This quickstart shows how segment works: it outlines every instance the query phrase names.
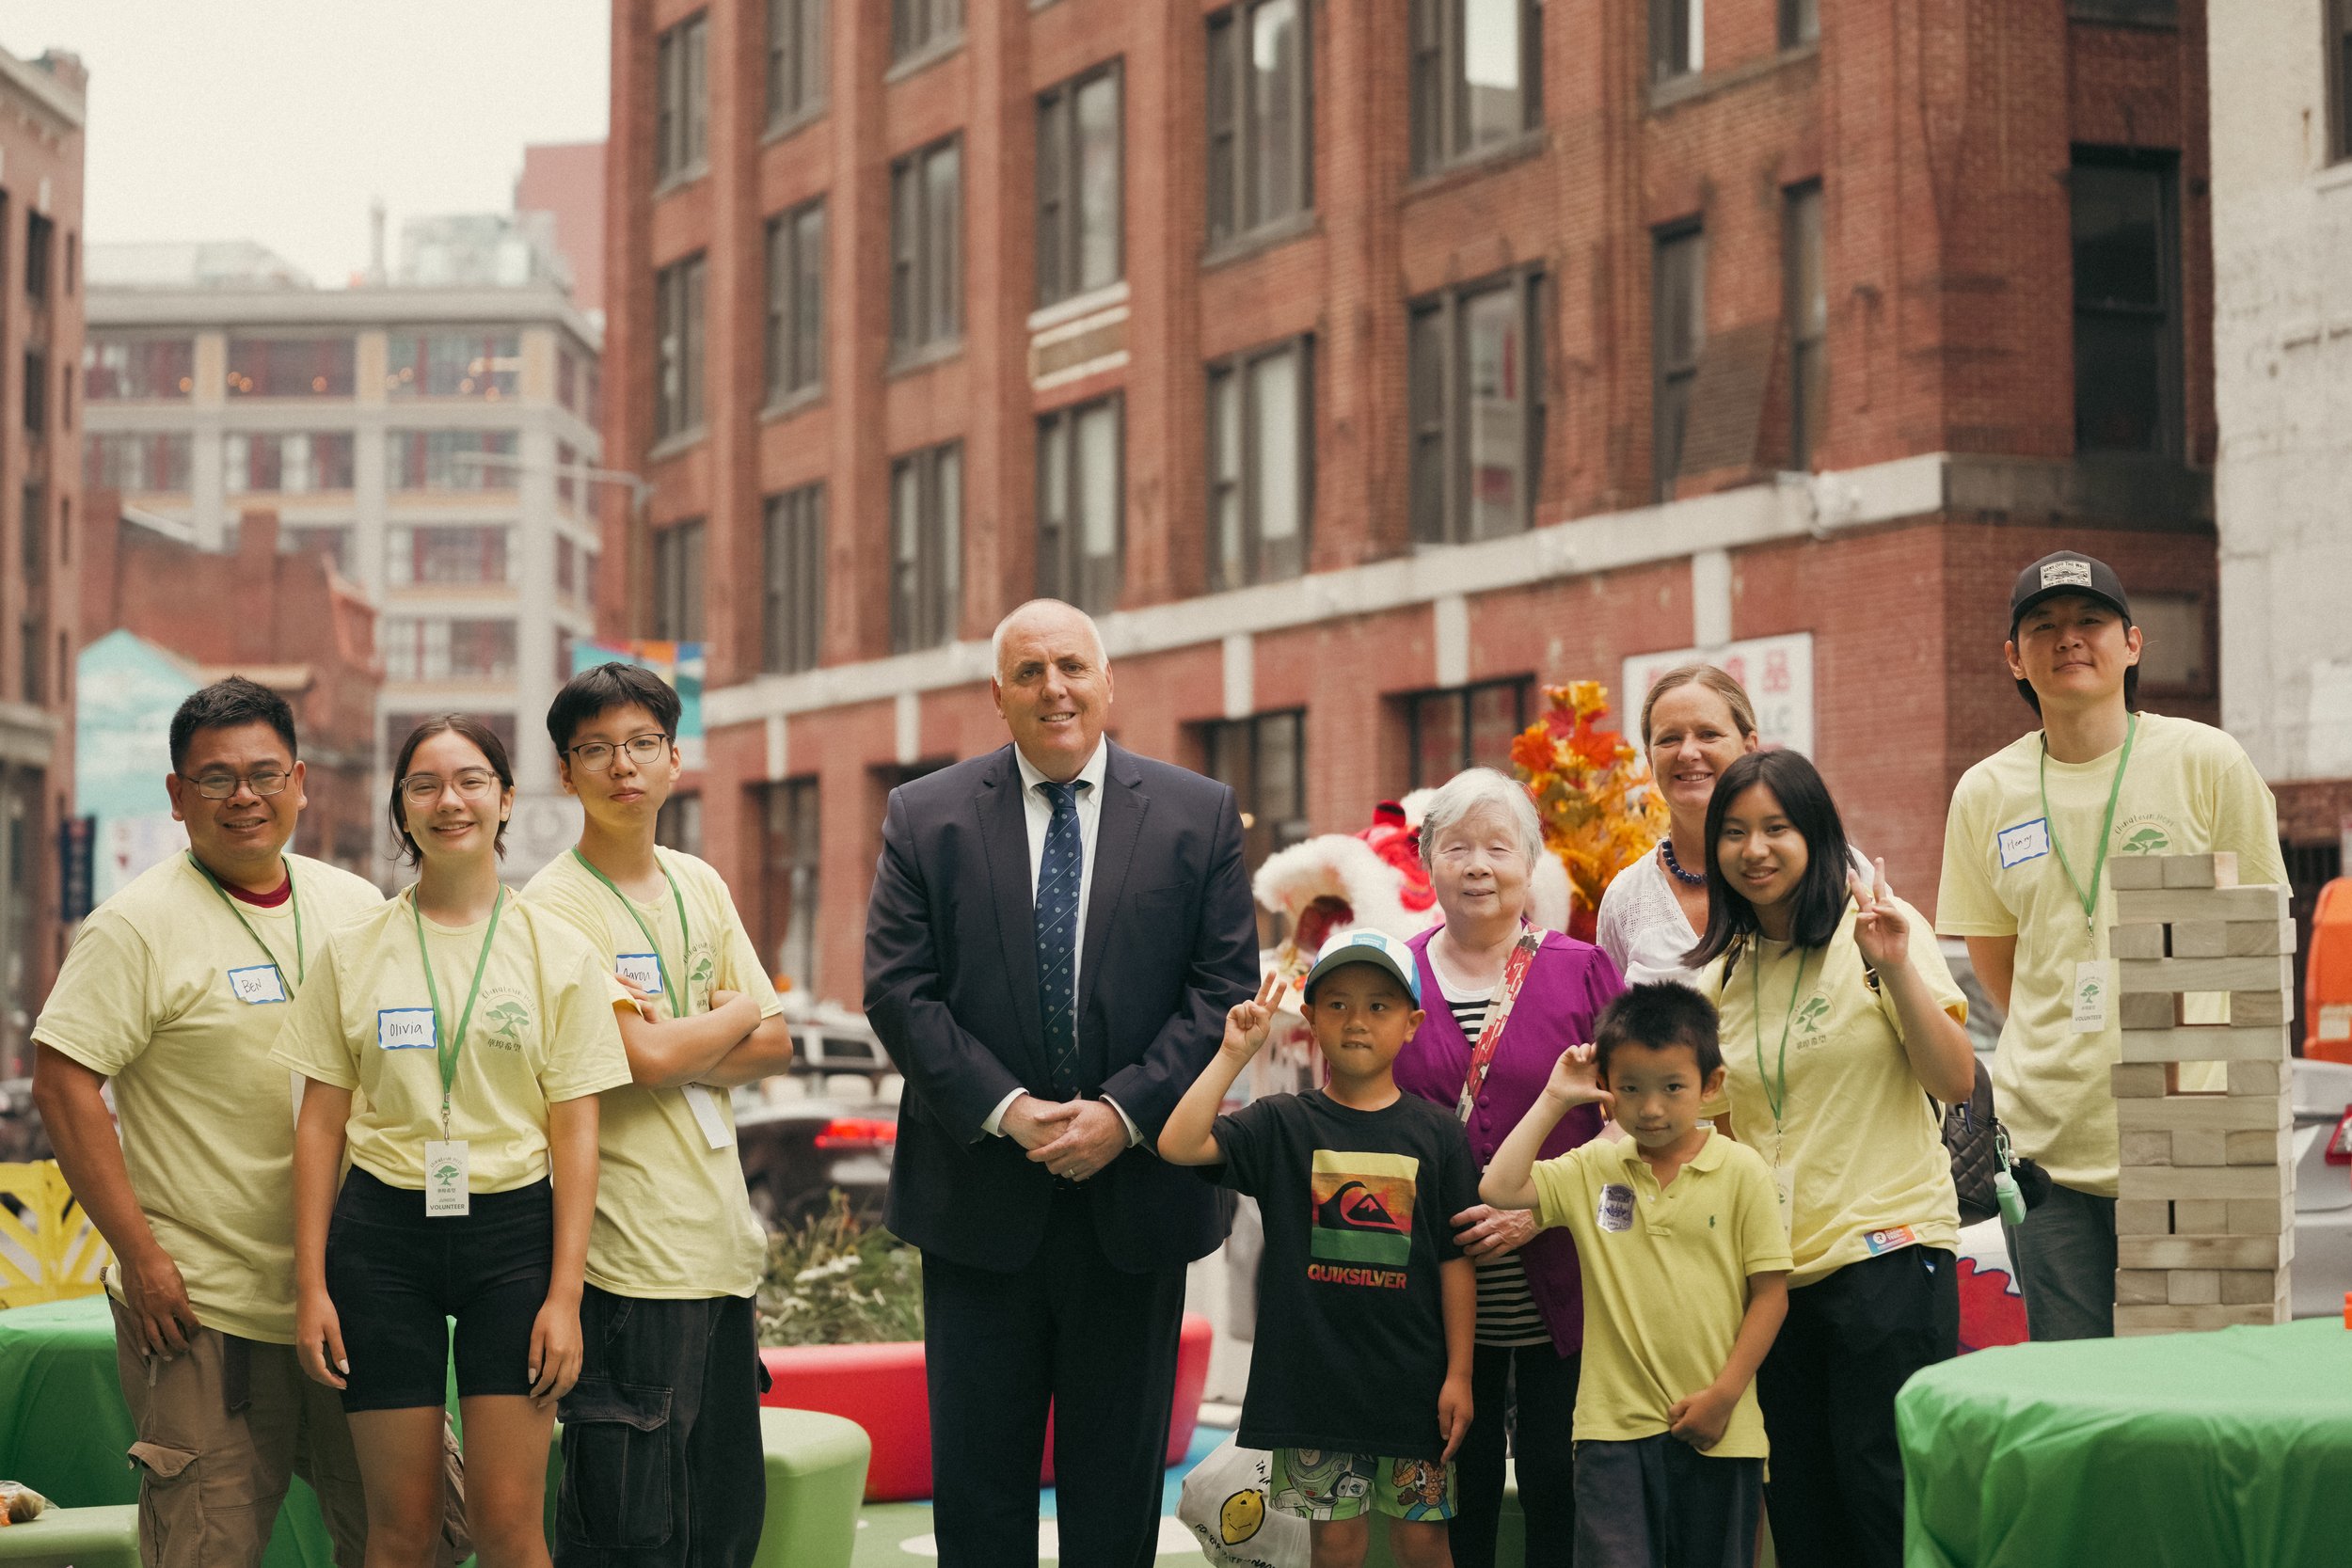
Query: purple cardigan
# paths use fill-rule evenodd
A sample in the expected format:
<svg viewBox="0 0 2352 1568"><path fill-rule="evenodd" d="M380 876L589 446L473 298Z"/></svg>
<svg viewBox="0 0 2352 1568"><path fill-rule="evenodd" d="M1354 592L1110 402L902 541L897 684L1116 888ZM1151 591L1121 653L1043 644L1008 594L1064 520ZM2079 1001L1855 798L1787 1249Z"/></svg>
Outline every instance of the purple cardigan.
<svg viewBox="0 0 2352 1568"><path fill-rule="evenodd" d="M1498 1047L1466 1132L1478 1167L1483 1171L1512 1129L1534 1105L1563 1050L1591 1040L1598 1014L1625 987L1611 958L1590 943L1552 931L1537 954ZM1396 1059L1393 1070L1399 1087L1454 1111L1468 1074L1471 1046L1449 1010L1427 952L1435 928L1410 940L1418 960L1425 1009L1424 1022ZM1581 1275L1574 1241L1564 1227L1544 1229L1519 1251L1534 1302L1562 1356L1581 1351L1583 1319ZM1552 1158L1598 1135L1603 1122L1597 1106L1573 1108L1541 1146L1542 1157Z"/></svg>

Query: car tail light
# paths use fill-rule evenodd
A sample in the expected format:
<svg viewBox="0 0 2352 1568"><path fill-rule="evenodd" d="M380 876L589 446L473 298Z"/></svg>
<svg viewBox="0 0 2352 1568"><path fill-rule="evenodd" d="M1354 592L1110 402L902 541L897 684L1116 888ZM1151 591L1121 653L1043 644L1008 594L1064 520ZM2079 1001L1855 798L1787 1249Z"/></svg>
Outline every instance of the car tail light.
<svg viewBox="0 0 2352 1568"><path fill-rule="evenodd" d="M2331 1164L2352 1164L2352 1106L2348 1106L2328 1141L2325 1151L2325 1162Z"/></svg>
<svg viewBox="0 0 2352 1568"><path fill-rule="evenodd" d="M843 1150L872 1149L886 1146L895 1146L897 1128L895 1121L884 1118L856 1117L839 1117L830 1120L814 1139L815 1148L821 1150Z"/></svg>

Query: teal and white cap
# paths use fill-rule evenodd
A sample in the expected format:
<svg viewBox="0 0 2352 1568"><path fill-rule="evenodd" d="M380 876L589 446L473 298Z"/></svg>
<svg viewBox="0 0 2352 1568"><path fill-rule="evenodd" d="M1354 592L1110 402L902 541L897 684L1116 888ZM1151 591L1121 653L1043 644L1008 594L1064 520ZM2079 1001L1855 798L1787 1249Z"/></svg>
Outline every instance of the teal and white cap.
<svg viewBox="0 0 2352 1568"><path fill-rule="evenodd" d="M1324 943L1302 989L1310 993L1317 982L1331 971L1351 963L1371 963L1385 969L1405 988L1417 1007L1421 1003L1421 988L1415 956L1405 942L1375 929L1360 927L1333 936Z"/></svg>

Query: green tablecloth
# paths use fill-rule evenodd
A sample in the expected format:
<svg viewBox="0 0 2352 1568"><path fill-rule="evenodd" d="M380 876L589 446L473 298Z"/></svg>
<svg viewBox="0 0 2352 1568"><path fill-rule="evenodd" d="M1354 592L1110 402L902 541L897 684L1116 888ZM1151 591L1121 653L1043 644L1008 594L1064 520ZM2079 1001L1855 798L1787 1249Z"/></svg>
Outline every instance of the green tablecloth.
<svg viewBox="0 0 2352 1568"><path fill-rule="evenodd" d="M126 1456L135 1433L118 1380L111 1313L103 1296L0 1310L0 1477L28 1483L62 1508L135 1503L138 1480ZM296 1477L278 1518L262 1568L332 1568L332 1546L309 1487Z"/></svg>
<svg viewBox="0 0 2352 1568"><path fill-rule="evenodd" d="M2352 1331L2331 1319L2199 1334L2001 1347L1947 1362L1915 1374L1897 1399L1906 1478L1907 1568L2094 1568L2106 1564L2343 1568L2352 1557Z"/></svg>

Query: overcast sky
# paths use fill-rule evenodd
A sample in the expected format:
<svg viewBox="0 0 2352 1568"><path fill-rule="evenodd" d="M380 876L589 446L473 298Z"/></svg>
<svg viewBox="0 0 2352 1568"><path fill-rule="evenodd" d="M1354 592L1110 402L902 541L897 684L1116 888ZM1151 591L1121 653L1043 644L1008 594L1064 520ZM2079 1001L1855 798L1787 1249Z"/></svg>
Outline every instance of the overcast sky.
<svg viewBox="0 0 2352 1568"><path fill-rule="evenodd" d="M87 242L253 239L294 262L323 286L340 285L368 261L368 205L379 195L388 206L388 253L395 263L402 218L443 212L508 210L525 143L602 139L606 131L610 5L596 0L0 0L0 46L27 60L55 46L79 54L89 71L86 219Z"/></svg>

